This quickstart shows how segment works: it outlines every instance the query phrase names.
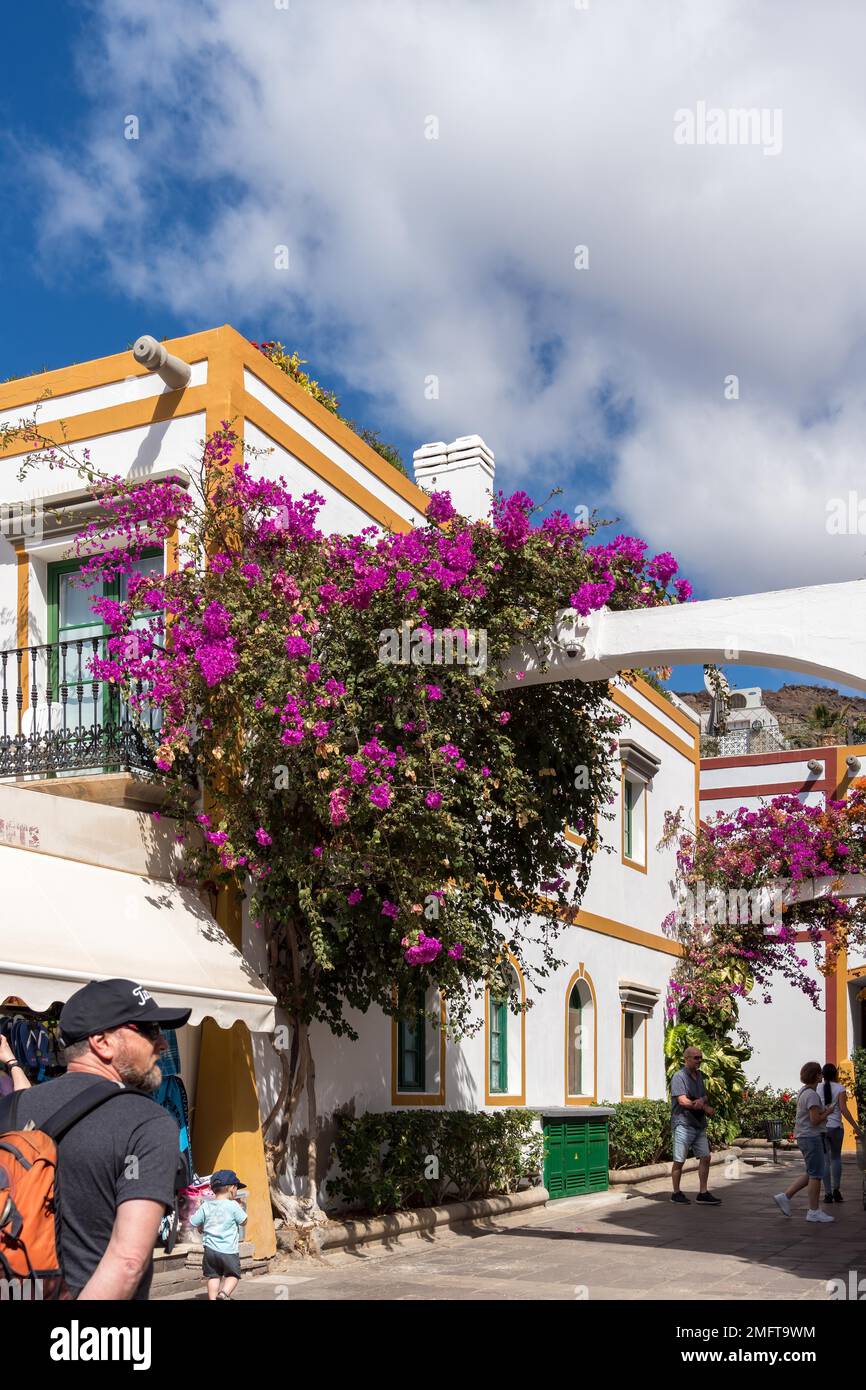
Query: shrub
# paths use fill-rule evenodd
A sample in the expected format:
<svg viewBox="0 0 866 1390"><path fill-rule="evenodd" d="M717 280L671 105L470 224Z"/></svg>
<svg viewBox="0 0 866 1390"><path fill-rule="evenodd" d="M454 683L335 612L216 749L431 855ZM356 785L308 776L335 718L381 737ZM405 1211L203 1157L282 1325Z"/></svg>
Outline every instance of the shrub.
<svg viewBox="0 0 866 1390"><path fill-rule="evenodd" d="M328 1184L330 1192L351 1206L376 1214L441 1203L447 1195L451 1200L469 1200L515 1190L522 1179L540 1173L542 1165L542 1136L534 1127L534 1111L508 1110L496 1114L421 1110L378 1113L341 1117L333 1152L341 1173Z"/></svg>
<svg viewBox="0 0 866 1390"><path fill-rule="evenodd" d="M683 1064L683 1054L688 1046L700 1047L703 1057L700 1068L705 1082L708 1102L718 1113L710 1120L711 1132L719 1136L723 1146L732 1142L739 1132L739 1110L745 1086L744 1062L751 1056L751 1049L734 1043L726 1033L720 1035L712 1033L693 1023L679 1023L666 1029L664 1045L668 1083Z"/></svg>
<svg viewBox="0 0 866 1390"><path fill-rule="evenodd" d="M609 1165L611 1169L639 1167L672 1160L670 1117L670 1104L663 1100L636 1100L622 1103L612 1102L615 1113L609 1119Z"/></svg>
<svg viewBox="0 0 866 1390"><path fill-rule="evenodd" d="M782 1135L786 1136L793 1132L796 1109L796 1091L779 1090L769 1087L759 1087L757 1082L753 1085L749 1085L738 1102L739 1133L744 1137L766 1138L764 1120L781 1118L783 1122Z"/></svg>
<svg viewBox="0 0 866 1390"><path fill-rule="evenodd" d="M647 1166L673 1160L670 1104L668 1100L635 1100L626 1102L603 1102L612 1106L615 1112L609 1122L609 1167L613 1170ZM719 1116L708 1118L707 1133L711 1150L727 1148L731 1141L730 1122Z"/></svg>
<svg viewBox="0 0 866 1390"><path fill-rule="evenodd" d="M852 1050L851 1059L853 1074L853 1093L857 1108L858 1123L862 1126L866 1125L866 1048L860 1047Z"/></svg>

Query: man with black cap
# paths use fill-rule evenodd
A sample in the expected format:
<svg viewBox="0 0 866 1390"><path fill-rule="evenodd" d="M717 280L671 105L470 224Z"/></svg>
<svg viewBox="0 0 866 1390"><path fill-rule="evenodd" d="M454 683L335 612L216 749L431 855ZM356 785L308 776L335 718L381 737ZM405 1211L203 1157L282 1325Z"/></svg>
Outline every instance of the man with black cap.
<svg viewBox="0 0 866 1390"><path fill-rule="evenodd" d="M8 1103L16 1105L14 1125L20 1129L31 1123L38 1128L87 1089L113 1084L118 1089L66 1132L58 1143L58 1188L60 1196L60 1257L65 1280L73 1296L85 1300L147 1300L157 1233L165 1212L173 1206L179 1155L179 1130L173 1117L150 1097L163 1078L157 1059L168 1048L160 1027L177 1028L187 1023L191 1011L159 1007L145 988L127 979L93 981L72 995L61 1012L60 1029L67 1067L66 1074L18 1093Z"/></svg>

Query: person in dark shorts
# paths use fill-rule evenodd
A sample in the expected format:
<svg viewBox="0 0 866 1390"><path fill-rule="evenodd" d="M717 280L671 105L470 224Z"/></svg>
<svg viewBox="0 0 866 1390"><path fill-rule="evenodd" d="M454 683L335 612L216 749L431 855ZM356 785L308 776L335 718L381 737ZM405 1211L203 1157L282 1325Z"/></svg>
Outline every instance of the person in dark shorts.
<svg viewBox="0 0 866 1390"><path fill-rule="evenodd" d="M177 1028L187 1023L191 1010L159 1007L145 988L123 978L89 983L70 997L60 1015L61 1038L65 1048L66 1074L9 1096L2 1105L16 1108L9 1128L38 1127L96 1083L114 1082L119 1092L77 1123L58 1143L58 1188L60 1196L60 1262L71 1296L80 1300L147 1300L152 1275L153 1255L159 1225L167 1210L173 1209L179 1154L179 1132L175 1120L151 1098L163 1078L157 1060L168 1046L160 1027Z"/></svg>
<svg viewBox="0 0 866 1390"><path fill-rule="evenodd" d="M247 1219L247 1213L237 1200L238 1189L245 1186L232 1170L219 1170L210 1177L214 1198L203 1202L191 1218L191 1226L203 1228L203 1276L207 1280L208 1301L229 1300L241 1276L239 1249L239 1231Z"/></svg>

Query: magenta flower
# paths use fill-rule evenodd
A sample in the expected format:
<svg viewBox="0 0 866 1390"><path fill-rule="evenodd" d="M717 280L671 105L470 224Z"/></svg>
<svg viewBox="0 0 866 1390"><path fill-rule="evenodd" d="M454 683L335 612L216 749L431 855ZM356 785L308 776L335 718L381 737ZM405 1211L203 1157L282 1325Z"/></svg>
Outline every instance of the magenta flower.
<svg viewBox="0 0 866 1390"><path fill-rule="evenodd" d="M272 843L272 838L264 828L260 827L255 831L255 837L259 844L264 847L270 846Z"/></svg>
<svg viewBox="0 0 866 1390"><path fill-rule="evenodd" d="M440 793L436 791L430 791L425 797L425 803L429 809L438 809L442 803L442 797Z"/></svg>

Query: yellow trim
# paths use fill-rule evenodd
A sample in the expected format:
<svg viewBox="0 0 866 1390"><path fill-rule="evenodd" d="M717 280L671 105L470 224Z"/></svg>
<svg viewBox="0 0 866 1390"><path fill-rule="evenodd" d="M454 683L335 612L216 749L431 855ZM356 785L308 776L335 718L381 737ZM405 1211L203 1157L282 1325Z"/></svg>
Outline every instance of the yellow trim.
<svg viewBox="0 0 866 1390"><path fill-rule="evenodd" d="M141 400L121 403L74 416L67 421L60 418L43 424L37 421L37 428L44 437L57 446L68 445L130 430L206 412L210 398L208 384ZM39 440L25 443L20 441L10 443L0 451L3 458L17 457L42 450L47 446Z"/></svg>
<svg viewBox="0 0 866 1390"><path fill-rule="evenodd" d="M440 1083L438 1092L400 1092L398 1084L398 1021L396 1017L391 1017L391 1104L396 1107L411 1106L427 1106L444 1105L446 1100L446 1012L444 996L440 990L440 1044L439 1075Z"/></svg>
<svg viewBox="0 0 866 1390"><path fill-rule="evenodd" d="M387 462L331 412L318 402L233 329L229 328L235 348L244 367L305 417L367 470L376 476L405 501L423 513L430 499L420 488Z"/></svg>
<svg viewBox="0 0 866 1390"><path fill-rule="evenodd" d="M18 550L18 568L17 573L18 595L17 603L18 611L15 615L15 646L27 646L31 640L31 558L25 550ZM28 708L29 680L28 671L24 672L24 709Z"/></svg>
<svg viewBox="0 0 866 1390"><path fill-rule="evenodd" d="M491 1093L489 1089L490 1074L489 1069L489 989L484 990L484 1034L485 1040L484 1075L485 1106L525 1106L526 1048L526 1013L524 1008L519 1014L521 1029L521 1087L519 1093ZM521 1004L526 1005L526 993L524 976L516 960L510 953L505 953L519 980L521 993Z"/></svg>
<svg viewBox="0 0 866 1390"><path fill-rule="evenodd" d="M649 787L645 783L642 798L644 806L644 850L647 862L642 864L628 857L625 851L625 828L626 814L625 791L626 774L625 767L621 765L621 793L620 797L621 815L621 862L625 866L646 874L648 870L648 809Z"/></svg>
<svg viewBox="0 0 866 1390"><path fill-rule="evenodd" d="M596 992L592 979L585 971L583 962L569 980L565 997L565 1042L564 1101L565 1105L596 1104L598 1088L597 1082L598 1072L598 1012ZM569 1057L569 1014L570 998L573 986L581 980L586 983L590 991L593 1010L593 1031L594 1035L593 1056L593 1087L591 1095L573 1096L569 1091L568 1081L569 1077L568 1065Z"/></svg>
<svg viewBox="0 0 866 1390"><path fill-rule="evenodd" d="M659 721L645 711L633 700L615 687L609 686L609 697L614 704L638 723L654 733L676 751L693 763L700 757L697 745L691 748L669 730Z"/></svg>
<svg viewBox="0 0 866 1390"><path fill-rule="evenodd" d="M35 404L42 398L64 396L90 389L150 375L147 369L136 362L130 350L119 353L27 376L0 385L0 411ZM165 341L165 346L169 352L192 364L208 358L215 335L225 332L223 327Z"/></svg>
<svg viewBox="0 0 866 1390"><path fill-rule="evenodd" d="M623 673L623 679L637 690L640 694L682 728L694 739L699 738L699 726L672 703L662 696L642 676Z"/></svg>
<svg viewBox="0 0 866 1390"><path fill-rule="evenodd" d="M402 517L384 502L376 497L306 439L246 391L243 397L243 411L248 421L276 443L282 446L345 497L356 504L365 514L391 531L406 533L412 529L412 523Z"/></svg>
<svg viewBox="0 0 866 1390"><path fill-rule="evenodd" d="M601 934L677 957L683 954L682 944L643 930L584 910L567 909L559 915L570 923Z"/></svg>

